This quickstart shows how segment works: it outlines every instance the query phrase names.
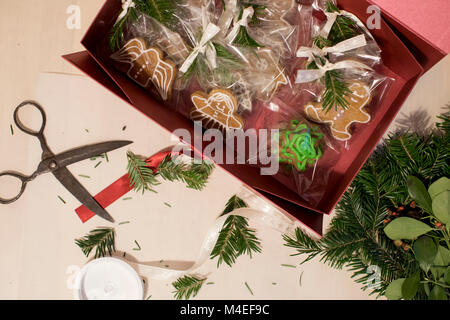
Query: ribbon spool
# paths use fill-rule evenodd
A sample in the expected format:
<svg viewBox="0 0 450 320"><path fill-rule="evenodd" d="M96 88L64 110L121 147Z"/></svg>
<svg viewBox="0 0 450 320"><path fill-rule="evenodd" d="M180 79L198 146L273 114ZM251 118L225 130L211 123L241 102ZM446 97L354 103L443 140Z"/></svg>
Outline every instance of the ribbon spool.
<svg viewBox="0 0 450 320"><path fill-rule="evenodd" d="M274 210L264 211L259 211L247 208L241 208L218 218L214 224L209 230L200 249L198 257L194 263L190 262L180 261L178 265L192 265L185 269L172 269L137 263L115 258L102 258L94 260L84 266L76 278L74 292L76 299L86 300L89 299L133 299L138 300L143 298L143 289L142 280L139 275L148 279L159 280L173 280L187 274L192 274L210 260L211 253L217 241L220 232L227 218L232 215L242 216L248 219L253 223L258 222L267 226L284 234L293 234L296 228L300 226L297 220L292 219ZM214 271L217 266L211 264L211 270L201 271L206 273Z"/></svg>

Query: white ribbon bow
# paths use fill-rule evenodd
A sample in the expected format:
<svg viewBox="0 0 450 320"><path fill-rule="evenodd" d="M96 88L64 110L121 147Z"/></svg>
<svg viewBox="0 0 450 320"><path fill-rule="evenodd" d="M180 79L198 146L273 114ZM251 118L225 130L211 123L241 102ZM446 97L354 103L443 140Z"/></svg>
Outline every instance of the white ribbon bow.
<svg viewBox="0 0 450 320"><path fill-rule="evenodd" d="M245 8L244 10L241 19L236 22L235 23L232 29L225 39L227 43L231 44L239 33L240 27L247 27L248 25L248 19L252 17L254 13L254 10L252 6Z"/></svg>
<svg viewBox="0 0 450 320"><path fill-rule="evenodd" d="M216 25L212 23L209 23L204 31L202 36L200 40L194 48L183 64L180 68L180 72L185 73L193 63L199 54L205 54L209 45L209 41L213 39L220 31L220 28ZM208 61L212 60L214 57L215 62L215 49L213 54L210 51L207 55Z"/></svg>
<svg viewBox="0 0 450 320"><path fill-rule="evenodd" d="M327 61L325 65L323 66L318 63L317 64L318 69L308 70L298 70L296 79L296 83L305 83L314 81L319 79L323 77L327 71L342 69L350 68L355 69L360 69L373 71L372 68L360 62L352 60L344 60L334 64L328 61Z"/></svg>
<svg viewBox="0 0 450 320"><path fill-rule="evenodd" d="M128 12L129 9L131 8L135 8L135 2L134 4L133 0L122 0L122 11L118 17L115 24L117 24L121 19L125 17Z"/></svg>
<svg viewBox="0 0 450 320"><path fill-rule="evenodd" d="M317 47L300 47L297 53L297 57L302 57L309 58L309 60L313 60L315 56L323 57L329 53L340 53L348 51L362 47L367 45L366 39L364 35L359 35L341 42L331 47L325 47L321 49Z"/></svg>
<svg viewBox="0 0 450 320"><path fill-rule="evenodd" d="M224 12L223 13L220 17L218 22L218 26L219 26L221 30L221 34L225 35L228 31L236 13L237 9L237 0L228 0L226 3Z"/></svg>

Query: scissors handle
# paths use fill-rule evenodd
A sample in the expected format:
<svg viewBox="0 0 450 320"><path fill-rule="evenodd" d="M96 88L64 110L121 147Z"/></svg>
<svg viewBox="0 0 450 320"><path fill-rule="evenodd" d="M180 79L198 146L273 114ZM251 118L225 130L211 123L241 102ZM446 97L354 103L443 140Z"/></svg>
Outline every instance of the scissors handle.
<svg viewBox="0 0 450 320"><path fill-rule="evenodd" d="M26 186L29 181L33 179L33 177L28 177L18 173L12 172L3 172L5 173L0 173L0 181L2 180L1 178L7 176L12 177L21 181L21 187L19 192L15 197L7 199L3 198L0 194L0 204L9 204L16 201L17 200L21 197L25 190Z"/></svg>
<svg viewBox="0 0 450 320"><path fill-rule="evenodd" d="M35 136L37 137L42 136L46 123L46 116L44 111L42 107L37 103L33 101L28 100L23 102L18 106L17 106L14 112L14 119L15 123L20 130L30 135ZM28 105L30 105L36 108L41 113L42 119L42 123L40 128L39 131L35 131L26 127L21 121L19 115L19 113L20 109Z"/></svg>

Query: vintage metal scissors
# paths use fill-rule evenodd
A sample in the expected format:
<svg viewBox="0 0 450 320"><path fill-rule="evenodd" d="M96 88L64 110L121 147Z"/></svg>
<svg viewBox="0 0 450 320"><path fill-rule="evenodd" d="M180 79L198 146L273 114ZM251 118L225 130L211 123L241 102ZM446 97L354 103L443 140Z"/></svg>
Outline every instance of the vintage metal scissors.
<svg viewBox="0 0 450 320"><path fill-rule="evenodd" d="M46 125L46 116L44 111L40 105L33 101L24 101L15 109L14 116L14 122L20 130L39 139L43 152L41 161L36 171L32 175L28 176L11 171L0 173L0 178L3 176L9 176L20 180L22 185L18 195L10 199L4 199L0 197L0 204L8 204L17 200L21 197L25 190L27 183L33 180L38 176L42 174L51 172L72 195L93 212L97 215L113 223L114 219L106 212L80 183L75 178L66 167L77 162L94 157L130 144L133 141L113 141L95 144L74 149L55 155L49 148L43 133ZM38 109L42 117L42 124L39 131L34 131L23 125L19 118L19 110L26 105L30 105Z"/></svg>

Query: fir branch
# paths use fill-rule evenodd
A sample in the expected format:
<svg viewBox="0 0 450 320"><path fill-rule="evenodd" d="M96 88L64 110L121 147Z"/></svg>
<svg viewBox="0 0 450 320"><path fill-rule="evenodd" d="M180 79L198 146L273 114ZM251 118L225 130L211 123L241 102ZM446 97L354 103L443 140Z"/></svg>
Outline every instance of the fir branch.
<svg viewBox="0 0 450 320"><path fill-rule="evenodd" d="M176 4L175 0L133 0L135 7L129 7L125 16L112 27L109 37L109 45L113 52L116 48L120 48L120 44L123 39L124 28L128 28L129 23L137 20L139 11L153 18L170 29L172 28L177 19L175 14L176 10Z"/></svg>
<svg viewBox="0 0 450 320"><path fill-rule="evenodd" d="M237 63L235 64L240 64L240 59L233 54L228 51L225 47L218 43L214 42L213 41L213 45L216 51L217 57L220 59L226 60L228 62Z"/></svg>
<svg viewBox="0 0 450 320"><path fill-rule="evenodd" d="M101 228L90 231L90 233L82 238L75 240L75 243L80 247L84 254L88 257L92 250L95 248L95 258L104 257L108 253L110 256L116 251L115 246L115 232L113 228Z"/></svg>
<svg viewBox="0 0 450 320"><path fill-rule="evenodd" d="M201 190L205 187L209 177L215 167L214 164L207 161L203 161L199 164L194 163L192 164L188 164L180 162L173 162L171 156L167 156L160 165L158 169L158 174L164 179L172 182L176 180L183 182L188 186L186 187L197 190Z"/></svg>
<svg viewBox="0 0 450 320"><path fill-rule="evenodd" d="M222 216L226 215L226 214L230 213L235 210L240 208L244 208L248 207L248 206L244 200L240 198L236 195L233 195L228 201L224 210L221 215Z"/></svg>
<svg viewBox="0 0 450 320"><path fill-rule="evenodd" d="M113 26L110 32L109 39L109 46L111 50L112 51L113 51L120 48L120 44L124 39L124 29L128 27L129 23L137 20L137 13L135 9L136 8L130 7L126 15Z"/></svg>
<svg viewBox="0 0 450 320"><path fill-rule="evenodd" d="M206 280L206 278L200 278L196 276L189 276L188 275L179 278L174 282L172 284L175 289L174 293L174 297L178 300L184 299L188 300L191 296L195 297L196 296Z"/></svg>
<svg viewBox="0 0 450 320"><path fill-rule="evenodd" d="M130 186L137 192L142 192L143 195L145 191L154 191L151 187L160 184L156 178L155 174L152 169L149 168L147 162L139 157L135 155L131 152L128 152L127 155L128 160L128 164L127 168L130 181Z"/></svg>
<svg viewBox="0 0 450 320"><path fill-rule="evenodd" d="M255 231L249 228L248 223L248 219L244 217L235 215L230 215L226 220L219 234L219 236L211 255L211 260L218 256L218 267L224 262L231 267L239 256L246 254L252 257L252 252L261 252L260 243L259 239L255 236ZM231 212L238 208L247 207L246 203L237 196L233 196L228 202L222 216Z"/></svg>
<svg viewBox="0 0 450 320"><path fill-rule="evenodd" d="M341 73L335 70L331 70L326 72L324 78L325 86L325 90L322 96L322 105L323 109L327 112L333 107L337 110L339 108L347 109L349 104L345 97L351 93L351 92Z"/></svg>
<svg viewBox="0 0 450 320"><path fill-rule="evenodd" d="M407 251L396 247L392 240L388 239L382 230L384 226L383 222L388 216L388 208L394 205L405 205L411 201L408 195L406 180L409 175L419 176L428 185L440 177L449 175L449 137L448 131L450 120L448 115L442 115L437 126L439 130L435 130L424 136L409 132L391 134L373 154L353 182L336 208L336 215L330 224L330 228L322 239L315 241L298 228L294 237L283 236L286 246L296 249L297 254L304 254L307 261L320 256L321 260L335 268L349 267L355 281L374 294L382 295L387 287L393 280L411 275L420 268L411 250ZM379 272L376 277L371 276L375 267Z"/></svg>
<svg viewBox="0 0 450 320"><path fill-rule="evenodd" d="M351 38L357 35L357 31L356 29L357 23L352 19L348 17L342 15L338 15L335 22L332 27L329 34L328 38L331 42L331 46L343 41ZM339 8L335 4L330 1L328 1L326 5L326 12L335 12L340 13Z"/></svg>
<svg viewBox="0 0 450 320"><path fill-rule="evenodd" d="M264 47L264 46L260 44L250 36L248 32L247 27L243 26L240 26L239 31L232 43L240 46L254 48L260 48ZM244 8L242 7L240 11L239 18L238 17L239 21L243 16Z"/></svg>

